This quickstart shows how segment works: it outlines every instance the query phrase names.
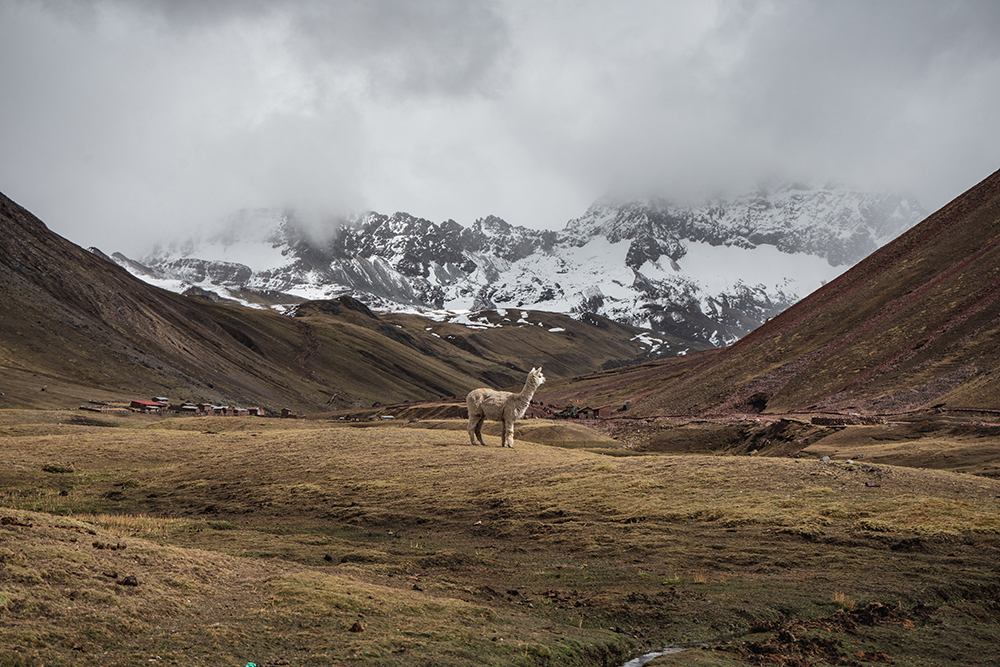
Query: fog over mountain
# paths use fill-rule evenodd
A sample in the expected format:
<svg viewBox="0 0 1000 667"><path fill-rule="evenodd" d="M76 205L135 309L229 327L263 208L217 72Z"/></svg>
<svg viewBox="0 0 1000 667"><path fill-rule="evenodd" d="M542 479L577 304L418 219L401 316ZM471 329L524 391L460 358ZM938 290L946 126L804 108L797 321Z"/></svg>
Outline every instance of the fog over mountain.
<svg viewBox="0 0 1000 667"><path fill-rule="evenodd" d="M860 191L909 193L932 212L994 168L1000 137L993 129L1000 88L1000 4L974 1L894 0L879 1L701 0L537 3L523 0L347 1L298 0L248 1L11 0L0 4L0 143L0 187L75 243L141 254L151 240L189 234L239 209L294 208L302 220L320 223L336 215L405 211L440 224L450 218L467 227L490 214L529 230L560 230L600 196L699 202L707 196L735 197L772 177L843 183Z"/></svg>
<svg viewBox="0 0 1000 667"><path fill-rule="evenodd" d="M453 319L456 311L531 309L583 316L593 313L700 345L728 345L827 282L926 216L913 198L831 186L815 187L799 183L785 183L730 199L717 198L691 208L660 199L597 202L558 232L517 227L496 216L481 218L468 228L450 219L440 224L405 213L385 214L371 212L353 219L330 222L322 235L291 210L243 210L198 236L161 246L137 260L115 252L111 258L142 279L179 293L285 309L303 299L329 299L348 294L380 310L409 310ZM691 346L673 344L656 351L660 354L684 354Z"/></svg>

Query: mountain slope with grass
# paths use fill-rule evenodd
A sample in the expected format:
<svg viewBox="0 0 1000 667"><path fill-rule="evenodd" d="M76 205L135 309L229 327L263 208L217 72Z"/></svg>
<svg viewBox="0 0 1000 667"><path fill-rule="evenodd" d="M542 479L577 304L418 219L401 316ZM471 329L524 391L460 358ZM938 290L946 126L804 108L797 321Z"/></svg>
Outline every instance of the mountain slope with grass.
<svg viewBox="0 0 1000 667"><path fill-rule="evenodd" d="M599 317L576 318L526 311L495 311L435 320L403 314L381 317L350 297L299 304L294 317L172 293L138 280L121 267L50 232L40 220L0 194L0 364L5 379L0 407L75 407L87 401L165 396L172 399L305 411L461 395L476 386L510 387L519 384L530 367L544 365L551 377L564 377L643 357L659 344L685 344L665 336L652 340L646 331Z"/></svg>
<svg viewBox="0 0 1000 667"><path fill-rule="evenodd" d="M729 347L580 380L578 385L556 383L543 389L543 398L601 396L618 400L632 398L634 415L689 415L722 416L747 413L832 412L887 415L925 409L1000 411L1000 248L1000 175L998 171L845 273Z"/></svg>

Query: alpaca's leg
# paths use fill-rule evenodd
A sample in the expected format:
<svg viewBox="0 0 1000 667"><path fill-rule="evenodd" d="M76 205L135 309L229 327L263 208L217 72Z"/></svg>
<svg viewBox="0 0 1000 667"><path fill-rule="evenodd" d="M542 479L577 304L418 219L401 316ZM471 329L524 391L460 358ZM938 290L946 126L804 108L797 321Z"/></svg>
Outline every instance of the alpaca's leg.
<svg viewBox="0 0 1000 667"><path fill-rule="evenodd" d="M470 442L472 445L476 445L475 436L479 421L478 422L478 417L474 416L470 412L468 424L467 428L470 439Z"/></svg>
<svg viewBox="0 0 1000 667"><path fill-rule="evenodd" d="M485 420L485 415L480 415L474 427L475 436L478 440L478 445L487 446L483 439L481 431L483 424ZM476 444L474 441L472 444Z"/></svg>
<svg viewBox="0 0 1000 667"><path fill-rule="evenodd" d="M505 420L503 423L504 429L503 441L502 445L513 449L513 440L514 422Z"/></svg>

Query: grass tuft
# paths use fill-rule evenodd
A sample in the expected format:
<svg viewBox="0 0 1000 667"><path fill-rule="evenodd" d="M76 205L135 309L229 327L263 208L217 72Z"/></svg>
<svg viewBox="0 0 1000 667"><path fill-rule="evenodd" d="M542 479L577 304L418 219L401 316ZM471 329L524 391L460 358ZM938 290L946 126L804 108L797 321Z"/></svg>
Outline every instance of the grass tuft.
<svg viewBox="0 0 1000 667"><path fill-rule="evenodd" d="M842 610L849 612L854 610L857 606L857 602L841 591L837 591L832 594L831 598L832 602L838 606Z"/></svg>
<svg viewBox="0 0 1000 667"><path fill-rule="evenodd" d="M45 472L61 474L62 473L71 473L75 472L75 468L71 465L67 465L51 463L42 466L42 470Z"/></svg>

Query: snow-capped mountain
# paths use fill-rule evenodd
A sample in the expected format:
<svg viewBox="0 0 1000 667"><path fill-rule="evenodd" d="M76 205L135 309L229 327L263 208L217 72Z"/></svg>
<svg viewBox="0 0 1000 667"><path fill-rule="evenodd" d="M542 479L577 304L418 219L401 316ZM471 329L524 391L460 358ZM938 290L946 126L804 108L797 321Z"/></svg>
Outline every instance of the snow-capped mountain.
<svg viewBox="0 0 1000 667"><path fill-rule="evenodd" d="M520 308L579 314L590 312L683 338L718 345L729 344L848 268L926 216L913 198L839 188L787 184L738 198L713 200L696 207L677 206L665 200L601 201L559 231L542 231L513 226L491 215L466 228L451 220L439 224L401 212L390 216L375 213L333 222L320 229L307 228L292 212L269 210L243 211L229 219L212 236L161 247L137 262L116 253L113 259L139 277L176 291L197 290L251 303L289 304L302 299L327 299L348 293L378 309L457 310Z"/></svg>

